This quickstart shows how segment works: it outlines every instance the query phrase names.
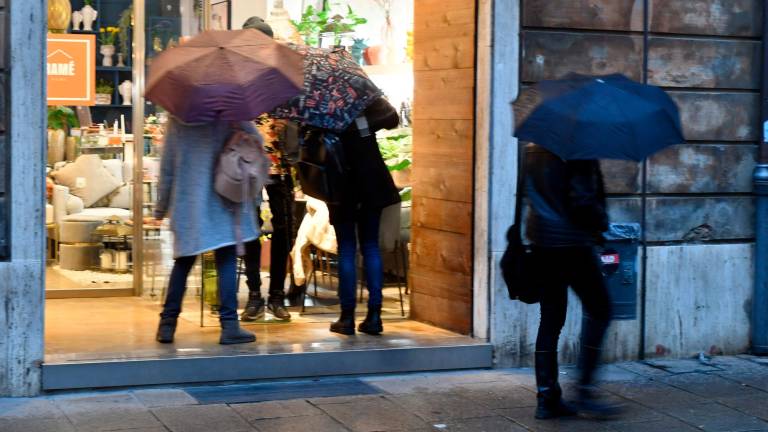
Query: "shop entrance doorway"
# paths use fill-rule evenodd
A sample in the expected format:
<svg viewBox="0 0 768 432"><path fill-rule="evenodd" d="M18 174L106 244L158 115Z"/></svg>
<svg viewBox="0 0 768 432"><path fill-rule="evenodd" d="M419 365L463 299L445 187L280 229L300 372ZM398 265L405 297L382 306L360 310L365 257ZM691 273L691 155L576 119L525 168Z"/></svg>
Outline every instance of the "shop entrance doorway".
<svg viewBox="0 0 768 432"><path fill-rule="evenodd" d="M121 157L97 152L101 168L118 167L123 175L121 185L129 190L124 218L115 219L102 214L89 220L67 212L62 218L90 241L71 241L58 226L56 257L51 257L46 314L46 352L42 385L47 390L215 381L488 367L492 364L491 346L469 336L472 324L472 271L471 267L475 6L460 2L452 9L435 0L264 1L246 0L101 0L102 11L96 28L114 26L130 36L123 66L98 66L97 75L106 82L112 79L112 104L90 108L93 123L105 122L104 132L95 127L89 133L109 136L117 119L120 146L124 147ZM257 343L225 347L218 344L215 277L208 257L201 255L191 275L175 344L156 344L154 336L172 262L172 238L166 224L151 219L156 194L164 121L162 110L143 101L142 92L146 70L155 55L206 28L237 28L251 15L300 21L308 6L340 11L343 19L350 13L368 20L351 34L322 33L318 44L343 41L353 55L360 56L367 74L378 84L400 112L404 127L379 136L380 147L401 192L403 204L389 211L393 225L383 232L388 283L384 291L385 332L382 337L336 335L328 331L328 324L338 316L336 263L334 253L309 239L302 253L297 253L284 287L289 291L303 284L307 290L290 309L292 320L284 323L268 315L261 321L241 324L257 334ZM70 245L91 250L88 269L62 268L62 256ZM295 232L321 204L297 194ZM263 238L262 287L269 286L269 236ZM62 274L84 285L54 292ZM245 306L248 290L244 275L240 278L239 305ZM366 291L361 287L359 313L364 315ZM130 79L133 89L125 93L118 87ZM270 205L263 206L263 217L269 221ZM104 208L115 209L119 203L107 201ZM133 105L123 105L128 94L133 97ZM107 54L96 54L100 65ZM73 0L73 11L83 7Z"/></svg>

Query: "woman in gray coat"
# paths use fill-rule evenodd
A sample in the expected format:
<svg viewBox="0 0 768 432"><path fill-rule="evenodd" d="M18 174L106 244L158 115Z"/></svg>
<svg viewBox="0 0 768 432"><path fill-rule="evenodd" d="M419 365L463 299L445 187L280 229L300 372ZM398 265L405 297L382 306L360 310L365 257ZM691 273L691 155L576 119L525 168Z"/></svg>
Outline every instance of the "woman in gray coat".
<svg viewBox="0 0 768 432"><path fill-rule="evenodd" d="M233 131L231 123L222 121L202 124L186 124L172 117L168 124L162 158L158 195L154 216L158 219L169 217L171 230L174 235L174 264L157 334L157 340L162 343L172 343L186 287L187 277L199 254L209 251L215 251L220 301L221 344L255 342L255 335L240 328L237 313L235 214L214 189L214 169L217 158L229 136ZM239 221L243 241L248 242L259 238L259 230L255 223L254 205L242 204ZM258 136L258 132L251 123L243 122L239 125L243 130Z"/></svg>

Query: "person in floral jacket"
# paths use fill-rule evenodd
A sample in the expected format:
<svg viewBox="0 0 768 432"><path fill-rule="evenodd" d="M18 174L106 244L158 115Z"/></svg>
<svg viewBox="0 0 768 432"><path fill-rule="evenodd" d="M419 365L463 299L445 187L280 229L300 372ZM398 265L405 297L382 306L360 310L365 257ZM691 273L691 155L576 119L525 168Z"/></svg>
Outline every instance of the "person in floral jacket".
<svg viewBox="0 0 768 432"><path fill-rule="evenodd" d="M265 319L265 306L274 317L281 320L288 320L292 317L285 306L285 284L288 256L292 246L294 196L293 191L294 187L289 164L285 152L285 144L291 131L290 125L284 120L277 120L263 115L255 122L264 139L264 148L271 162L270 171L270 183L265 187L272 216L272 236L270 244L270 282L268 298L266 302L261 294L260 264L261 252L261 244L259 240L246 243L246 283L249 289L249 298L245 309L241 316L241 321L253 321ZM260 18L252 16L243 27L259 30L272 38L272 29Z"/></svg>

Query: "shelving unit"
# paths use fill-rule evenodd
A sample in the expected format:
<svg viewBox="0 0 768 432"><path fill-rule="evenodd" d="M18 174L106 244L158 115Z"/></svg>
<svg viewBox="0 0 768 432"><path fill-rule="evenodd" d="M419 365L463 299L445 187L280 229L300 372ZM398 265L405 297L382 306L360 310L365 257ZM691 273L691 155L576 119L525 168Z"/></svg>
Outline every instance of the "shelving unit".
<svg viewBox="0 0 768 432"><path fill-rule="evenodd" d="M121 13L132 5L133 0L92 0L92 6L98 13L97 19L93 24L93 31L74 30L70 29L70 33L77 34L95 34L97 39L96 50L96 80L106 80L111 82L113 87L112 104L106 105L97 105L90 107L92 119L96 123L106 122L109 126L123 114L126 119L126 129L130 134L131 128L130 122L132 105L122 105L122 99L117 88L124 80L132 80L133 72L131 61L132 55L130 42L126 53L123 52L125 67L107 67L101 66L103 57L100 53L99 29L103 27L117 27ZM85 4L85 0L71 0L72 10L76 11L82 9ZM116 51L120 51L119 42L116 36ZM130 41L132 38L132 29L127 35ZM117 52L114 57L115 63L117 60Z"/></svg>

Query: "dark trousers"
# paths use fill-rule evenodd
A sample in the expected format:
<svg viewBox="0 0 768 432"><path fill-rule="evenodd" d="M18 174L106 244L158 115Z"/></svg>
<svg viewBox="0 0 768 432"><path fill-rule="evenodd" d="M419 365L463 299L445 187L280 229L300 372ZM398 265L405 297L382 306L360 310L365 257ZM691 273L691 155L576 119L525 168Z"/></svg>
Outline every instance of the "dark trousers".
<svg viewBox="0 0 768 432"><path fill-rule="evenodd" d="M556 352L561 331L566 319L567 307L567 290L570 285L581 301L584 313L584 319L582 325L581 342L582 352L600 350L606 330L610 322L611 304L606 284L594 248L590 247L536 247L535 252L541 264L543 288L540 304L541 315L535 351L544 352ZM585 363L579 362L585 370L581 371L583 384L589 384L596 365L596 360Z"/></svg>
<svg viewBox="0 0 768 432"><path fill-rule="evenodd" d="M359 211L354 221L339 222L333 225L336 233L338 248L339 294L342 309L354 309L356 302L356 289L357 285L356 266L357 244L358 238L363 259L369 296L369 307L382 305L383 267L379 246L379 231L381 210Z"/></svg>
<svg viewBox="0 0 768 432"><path fill-rule="evenodd" d="M271 260L270 265L270 276L269 301L282 302L285 296L284 291L288 257L292 244L293 216L293 182L289 175L283 176L273 175L271 184L266 186L272 218L272 224L273 228L270 253ZM244 258L245 263L247 284L251 293L260 293L261 280L260 272L261 244L258 240L246 243L246 254Z"/></svg>
<svg viewBox="0 0 768 432"><path fill-rule="evenodd" d="M219 315L220 321L237 320L237 310L236 263L236 246L227 246L214 251L215 255L220 303ZM175 259L169 282L169 287L161 315L162 318L177 318L181 312L183 299L187 286L187 278L198 256L186 256Z"/></svg>

